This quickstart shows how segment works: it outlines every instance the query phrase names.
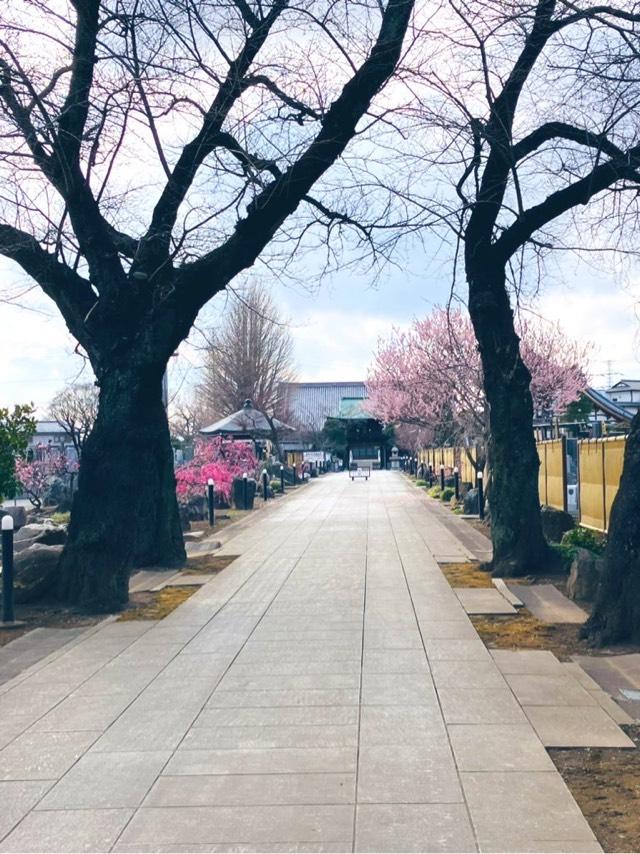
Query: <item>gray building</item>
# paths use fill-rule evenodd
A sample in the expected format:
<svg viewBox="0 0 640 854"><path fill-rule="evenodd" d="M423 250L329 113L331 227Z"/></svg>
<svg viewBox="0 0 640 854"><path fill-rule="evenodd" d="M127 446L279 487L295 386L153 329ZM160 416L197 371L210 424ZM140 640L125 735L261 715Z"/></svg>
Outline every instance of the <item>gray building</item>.
<svg viewBox="0 0 640 854"><path fill-rule="evenodd" d="M368 397L365 382L354 382L296 382L284 384L284 410L288 422L302 433L312 433L321 431L327 418L334 418L339 416L343 399L350 399L363 400Z"/></svg>

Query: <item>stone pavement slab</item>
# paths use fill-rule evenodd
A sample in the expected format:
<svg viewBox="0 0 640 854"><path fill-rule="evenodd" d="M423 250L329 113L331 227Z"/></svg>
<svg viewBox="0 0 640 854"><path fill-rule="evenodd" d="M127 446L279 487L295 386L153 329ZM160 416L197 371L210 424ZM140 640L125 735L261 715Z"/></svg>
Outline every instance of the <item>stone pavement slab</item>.
<svg viewBox="0 0 640 854"><path fill-rule="evenodd" d="M529 611L540 620L551 623L584 623L587 618L586 612L565 596L552 584L519 585L509 583L509 588L515 596L521 600Z"/></svg>
<svg viewBox="0 0 640 854"><path fill-rule="evenodd" d="M611 747L634 748L634 743L604 710L598 706L528 706L523 709L542 742L546 747Z"/></svg>
<svg viewBox="0 0 640 854"><path fill-rule="evenodd" d="M463 606L467 614L472 615L495 614L515 614L516 610L512 604L503 596L499 590L490 588L455 588L455 592Z"/></svg>
<svg viewBox="0 0 640 854"><path fill-rule="evenodd" d="M460 600L439 570L437 558L469 559L478 542L397 473L375 472L369 482L355 485L344 475L327 475L231 531L219 552L239 556L160 623L106 623L30 668L0 690L0 794L12 799L12 807L0 821L1 850L74 851L392 851L565 850L597 850L597 844L542 745L569 722L564 713L598 715L573 730L620 741L624 735L601 705L600 692L547 652L489 652L478 636ZM537 705L541 689L551 705ZM594 705L558 705L586 699Z"/></svg>

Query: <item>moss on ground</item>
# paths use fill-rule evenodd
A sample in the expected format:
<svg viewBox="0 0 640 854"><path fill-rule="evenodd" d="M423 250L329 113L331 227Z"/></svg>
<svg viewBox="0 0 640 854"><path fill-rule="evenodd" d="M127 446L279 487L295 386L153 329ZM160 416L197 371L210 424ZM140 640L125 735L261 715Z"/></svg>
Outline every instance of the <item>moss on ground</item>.
<svg viewBox="0 0 640 854"><path fill-rule="evenodd" d="M134 594L131 598L129 607L119 615L118 621L153 620L162 620L197 591L200 587L194 586L168 586L157 592L138 594Z"/></svg>
<svg viewBox="0 0 640 854"><path fill-rule="evenodd" d="M483 588L490 588L493 586L490 573L480 570L480 564L476 562L469 562L467 563L446 563L440 564L440 568L443 573L452 587Z"/></svg>
<svg viewBox="0 0 640 854"><path fill-rule="evenodd" d="M186 574L211 574L219 572L226 568L230 564L237 559L238 555L218 555L211 553L212 554L194 555L189 556L186 564L182 571Z"/></svg>

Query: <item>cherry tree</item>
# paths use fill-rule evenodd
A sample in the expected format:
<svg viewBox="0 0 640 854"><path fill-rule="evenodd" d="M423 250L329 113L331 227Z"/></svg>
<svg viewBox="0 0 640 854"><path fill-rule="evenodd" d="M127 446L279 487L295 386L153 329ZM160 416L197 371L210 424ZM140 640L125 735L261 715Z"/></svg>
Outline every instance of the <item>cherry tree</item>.
<svg viewBox="0 0 640 854"><path fill-rule="evenodd" d="M426 318L414 321L408 331L394 330L389 339L380 341L368 378L369 408L381 420L431 429L434 434L450 444L460 441L485 447L488 428L487 405L484 391L481 360L471 320L463 310L437 308ZM565 335L559 326L522 318L518 323L522 359L531 373L531 391L536 412L542 415L560 412L577 399L587 384L586 366L591 347L574 342Z"/></svg>
<svg viewBox="0 0 640 854"><path fill-rule="evenodd" d="M354 193L343 193L348 167L343 166L343 182L333 186L324 175L343 161L353 136L374 145L377 124L386 120L385 105L376 102L400 60L414 0L349 4L285 0L18 0L4 5L0 28L0 254L22 269L54 303L93 368L99 390L98 416L84 447L68 538L60 563L60 597L96 611L119 610L126 602L132 566L183 564L185 555L176 498L173 456L161 385L169 358L190 332L204 304L244 274L271 245L271 259L285 268L300 247L327 243L334 229L360 226L366 239L374 202L354 211Z"/></svg>

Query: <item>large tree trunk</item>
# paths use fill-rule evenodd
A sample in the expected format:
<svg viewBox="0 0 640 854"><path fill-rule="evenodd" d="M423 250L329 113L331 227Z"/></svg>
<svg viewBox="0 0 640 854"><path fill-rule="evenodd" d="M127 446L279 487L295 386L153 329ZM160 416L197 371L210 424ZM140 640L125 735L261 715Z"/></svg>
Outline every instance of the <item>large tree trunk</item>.
<svg viewBox="0 0 640 854"><path fill-rule="evenodd" d="M63 599L96 612L118 611L127 603L129 575L132 568L153 565L176 566L184 562L185 554L176 498L173 458L166 415L161 390L163 367L155 364L152 368L118 367L101 374L99 408L96 423L84 446L77 490L73 504L68 541L61 559L60 595Z"/></svg>
<svg viewBox="0 0 640 854"><path fill-rule="evenodd" d="M595 644L600 646L623 641L640 642L640 488L640 412L633 419L625 450L623 470L619 488L611 512L606 555L606 569L592 614L581 633Z"/></svg>
<svg viewBox="0 0 640 854"><path fill-rule="evenodd" d="M482 362L485 393L489 409L489 436L487 452L491 472L490 511L493 557L490 567L494 575L515 577L540 572L547 568L552 556L542 531L538 485L539 462L533 431L533 405L530 390L530 373L520 358L519 341L514 328L513 315L505 285L504 269L476 257L472 265L467 261L467 276L469 287L469 310L479 347Z"/></svg>

